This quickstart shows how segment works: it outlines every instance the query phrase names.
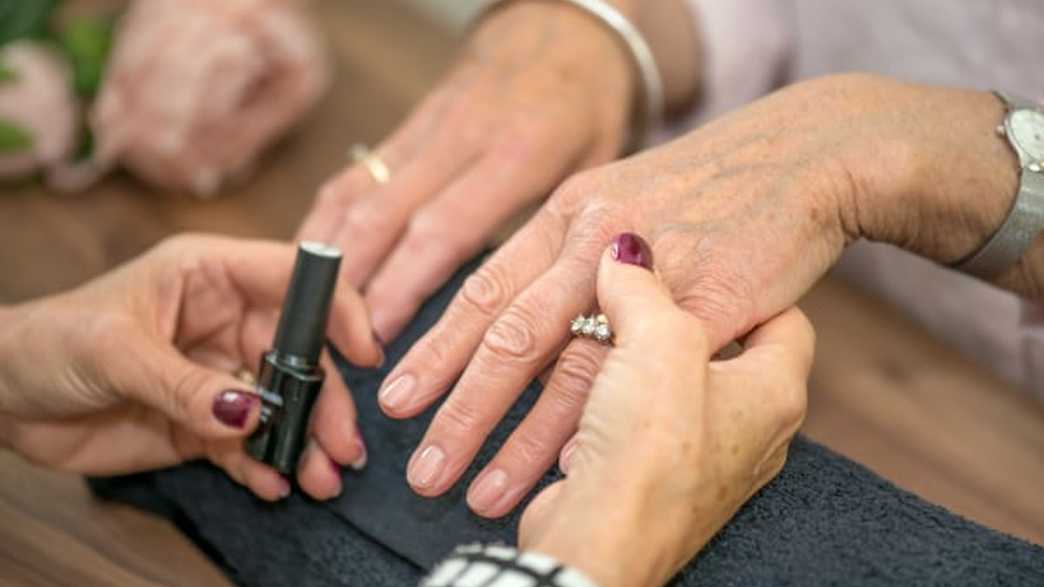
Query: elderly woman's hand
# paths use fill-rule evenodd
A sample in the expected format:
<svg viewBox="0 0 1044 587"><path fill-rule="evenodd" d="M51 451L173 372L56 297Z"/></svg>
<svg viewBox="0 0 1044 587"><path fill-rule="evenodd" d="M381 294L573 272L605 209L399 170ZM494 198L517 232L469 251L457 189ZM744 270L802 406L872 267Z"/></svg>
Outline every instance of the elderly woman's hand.
<svg viewBox="0 0 1044 587"><path fill-rule="evenodd" d="M1016 157L993 129L1003 116L1002 104L988 93L903 84L883 78L857 75L818 79L794 86L718 120L681 139L632 158L575 176L564 184L530 222L473 274L440 320L390 373L381 390L381 408L392 417L409 418L452 389L416 452L430 457L422 476L416 458L407 476L415 491L433 497L451 487L528 381L550 368L550 376L542 397L489 467L505 471L504 491L517 499L538 479L576 428L586 392L601 359L589 346L567 341L570 319L594 306L596 261L612 235L629 230L648 235L664 284L681 306L698 318L715 350L791 305L836 261L846 243L862 236L892 242L941 261L953 261L970 252L999 225L1016 191ZM631 255L648 255L630 240L619 245ZM496 515L512 504L502 501ZM1012 277L1030 275L1015 268Z"/></svg>
<svg viewBox="0 0 1044 587"><path fill-rule="evenodd" d="M49 298L1 310L5 327L0 332L0 440L32 461L59 469L91 474L115 474L168 466L205 456L264 499L285 497L291 487L276 471L246 456L242 441L257 424L260 408L258 397L232 373L240 368L255 370L274 333L279 309L294 264L294 247L284 244L196 236L172 238L125 266L78 289ZM321 392L312 424L312 440L300 463L298 481L315 498L329 498L340 492L339 465L361 465L366 451L358 434L350 395L339 377L330 376ZM329 335L355 364L373 366L381 360L381 349L373 339L362 298L343 285L335 293L330 316Z"/></svg>
<svg viewBox="0 0 1044 587"><path fill-rule="evenodd" d="M616 157L627 140L636 76L627 54L614 36L595 19L567 3L515 1L495 10L474 30L453 70L375 152L391 171L388 183L380 186L363 165L354 165L325 184L298 237L339 244L346 254L344 275L354 287L364 288L376 330L385 341L394 338L423 301L461 265L489 244L499 225L547 196L569 174ZM611 0L625 14L660 31L653 36L674 52L658 54L672 101L686 101L692 90L696 52L684 46L691 19L679 0L642 3L631 0ZM684 71L687 75L669 75L672 70Z"/></svg>
<svg viewBox="0 0 1044 587"><path fill-rule="evenodd" d="M653 273L605 253L597 278L598 301L615 329L615 348L609 351L590 392L577 435L561 457L566 479L545 489L526 510L520 526L519 544L522 549L543 552L586 572L600 587L661 585L698 552L746 500L778 473L786 458L788 446L804 416L807 379L813 356L814 336L810 323L795 307L757 327L745 340L743 353L729 360L711 360L712 348L700 321L677 305Z"/></svg>

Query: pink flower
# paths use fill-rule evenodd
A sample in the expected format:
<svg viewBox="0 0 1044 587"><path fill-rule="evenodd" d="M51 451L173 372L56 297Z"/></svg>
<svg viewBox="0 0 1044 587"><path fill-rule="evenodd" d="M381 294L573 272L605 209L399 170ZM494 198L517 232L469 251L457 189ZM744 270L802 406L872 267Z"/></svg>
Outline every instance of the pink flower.
<svg viewBox="0 0 1044 587"><path fill-rule="evenodd" d="M14 79L0 83L0 119L26 132L32 141L30 146L24 150L0 155L0 178L18 177L60 166L70 155L76 144L79 116L77 103L72 91L70 69L63 59L45 46L31 41L17 41L0 48L0 64L14 73Z"/></svg>
<svg viewBox="0 0 1044 587"><path fill-rule="evenodd" d="M200 196L211 196L228 180L246 175L261 152L279 138L317 102L328 84L329 70L320 40L301 3L294 0L137 0L120 24L102 88L89 116L97 145L93 164L101 169L117 162L158 187L188 190Z"/></svg>

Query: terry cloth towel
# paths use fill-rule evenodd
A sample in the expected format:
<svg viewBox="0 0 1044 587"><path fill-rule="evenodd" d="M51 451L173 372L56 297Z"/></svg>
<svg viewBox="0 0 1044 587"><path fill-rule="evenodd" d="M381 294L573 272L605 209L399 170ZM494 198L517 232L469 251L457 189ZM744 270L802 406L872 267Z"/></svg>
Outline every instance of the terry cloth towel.
<svg viewBox="0 0 1044 587"><path fill-rule="evenodd" d="M255 586L311 585L412 586L458 544L476 542L514 543L521 507L504 519L489 522L471 514L463 500L467 484L490 458L540 394L539 382L531 384L496 431L462 481L448 495L432 500L416 497L405 483L405 463L420 440L435 409L405 423L384 418L376 406L376 391L387 372L440 315L475 264L470 265L430 299L401 337L388 347L386 366L380 371L354 369L338 357L340 369L353 392L370 459L363 472L344 471L344 493L335 500L321 504L296 493L278 505L261 502L209 464L196 463L151 474L91 481L99 495L133 503L171 517L241 584ZM744 506L720 534L671 582L671 586L724 585L1044 585L1044 549L970 522L897 488L861 466L805 439L797 438L782 473ZM540 488L559 477L556 469L544 475Z"/></svg>

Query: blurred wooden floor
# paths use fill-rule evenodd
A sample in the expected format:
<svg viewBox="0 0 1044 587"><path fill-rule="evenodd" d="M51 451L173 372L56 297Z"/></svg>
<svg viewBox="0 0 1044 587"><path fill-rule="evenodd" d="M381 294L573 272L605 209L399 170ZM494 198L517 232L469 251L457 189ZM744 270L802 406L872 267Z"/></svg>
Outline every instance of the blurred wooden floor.
<svg viewBox="0 0 1044 587"><path fill-rule="evenodd" d="M338 63L338 83L313 117L269 158L261 174L246 186L206 203L175 194L153 195L128 178L114 177L90 193L77 197L59 197L31 187L0 189L0 303L13 302L74 286L128 259L172 232L191 230L260 237L289 238L307 207L317 183L342 165L349 145L358 141L377 142L434 81L451 56L451 41L433 26L393 1L329 0L320 7ZM986 525L1044 544L1044 410L931 339L891 309L830 278L809 295L804 304L819 332L819 348L805 433L864 464L903 487ZM227 585L220 573L168 523L131 509L91 500L79 478L32 469L10 454L0 454L0 585Z"/></svg>

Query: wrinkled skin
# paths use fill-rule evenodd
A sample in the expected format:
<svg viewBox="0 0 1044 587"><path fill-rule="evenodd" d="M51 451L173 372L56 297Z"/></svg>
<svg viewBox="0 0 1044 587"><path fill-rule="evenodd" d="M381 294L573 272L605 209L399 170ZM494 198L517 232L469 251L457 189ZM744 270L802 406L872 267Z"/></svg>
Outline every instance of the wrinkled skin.
<svg viewBox="0 0 1044 587"><path fill-rule="evenodd" d="M711 348L719 348L797 301L838 258L846 244L861 236L891 242L942 262L953 262L974 249L997 227L1011 203L1017 178L1013 153L992 131L1004 112L1000 103L987 93L902 84L885 78L851 74L809 81L776 93L673 142L631 158L573 176L560 187L535 217L471 276L441 319L412 349L388 377L381 391L382 409L396 419L414 416L443 394L449 393L415 454L407 477L416 492L433 497L450 488L527 382L549 369L548 383L538 403L486 469L506 472L505 492L513 497L480 514L493 517L505 514L546 469L575 430L585 400L603 356L567 338L569 319L596 306L594 283L598 256L614 234L629 230L648 236L662 280L680 306L701 321ZM1039 283L1028 260L997 282L1030 295ZM417 475L416 460L432 446L443 454L438 472Z"/></svg>
<svg viewBox="0 0 1044 587"><path fill-rule="evenodd" d="M391 182L378 186L363 165L355 165L329 180L322 188L297 237L336 243L346 252L344 276L353 286L364 288L377 333L386 341L392 340L418 308L458 267L483 249L501 224L544 198L567 176L582 169L611 160L625 143L633 96L631 67L615 40L590 18L572 8L539 2L518 2L492 13L470 38L457 64L397 130L375 152L391 170Z"/></svg>
<svg viewBox="0 0 1044 587"><path fill-rule="evenodd" d="M808 320L793 307L760 326L747 337L742 355L728 360L711 360L712 347L700 320L678 306L654 274L637 266L618 263L605 253L597 278L598 302L615 328L615 347L609 351L592 386L572 449L562 454L565 479L544 489L528 507L520 524L519 544L524 549L546 553L580 568L604 587L662 584L695 555L747 499L778 473L785 461L788 446L805 413L807 380L814 350L814 334Z"/></svg>

